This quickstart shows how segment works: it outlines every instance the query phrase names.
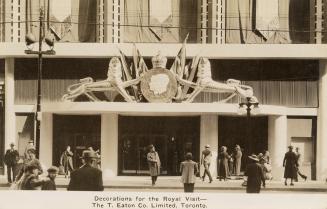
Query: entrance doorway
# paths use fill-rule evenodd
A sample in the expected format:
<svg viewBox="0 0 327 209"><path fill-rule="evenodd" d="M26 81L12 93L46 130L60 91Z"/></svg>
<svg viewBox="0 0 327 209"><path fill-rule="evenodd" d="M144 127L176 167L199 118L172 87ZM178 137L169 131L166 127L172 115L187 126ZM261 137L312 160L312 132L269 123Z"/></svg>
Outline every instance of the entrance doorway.
<svg viewBox="0 0 327 209"><path fill-rule="evenodd" d="M101 149L100 145L101 123L101 116L96 115L88 116L58 115L54 115L53 118L53 165L60 165L60 159L61 155L68 145L73 153L73 164L74 168L79 168L82 164L80 157L82 156L82 151L91 147L96 151Z"/></svg>
<svg viewBox="0 0 327 209"><path fill-rule="evenodd" d="M219 149L221 146L225 146L229 149L226 151L230 154L233 152L236 144L240 145L243 154L242 159L241 169L244 170L245 168L247 157L245 157L254 154L262 153L268 149L268 117L255 117L251 116L250 118L244 117L218 116L218 141Z"/></svg>
<svg viewBox="0 0 327 209"><path fill-rule="evenodd" d="M170 176L179 175L179 168L180 162L184 160L184 157L187 152L192 152L195 161L199 161L199 149L200 127L200 117L157 117L151 116L147 117L139 116L119 116L119 175L144 175L148 174L148 166L147 161L148 145L153 144L158 152L161 162L161 174Z"/></svg>

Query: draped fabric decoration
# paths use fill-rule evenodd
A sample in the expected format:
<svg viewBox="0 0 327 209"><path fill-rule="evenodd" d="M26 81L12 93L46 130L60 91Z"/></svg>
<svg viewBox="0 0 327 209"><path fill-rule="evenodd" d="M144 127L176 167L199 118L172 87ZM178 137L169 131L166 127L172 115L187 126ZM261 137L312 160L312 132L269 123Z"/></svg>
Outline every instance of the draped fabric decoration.
<svg viewBox="0 0 327 209"><path fill-rule="evenodd" d="M226 43L291 43L289 32L289 0L228 0L226 3ZM265 32L268 29L273 31ZM300 19L296 21L301 21Z"/></svg>
<svg viewBox="0 0 327 209"><path fill-rule="evenodd" d="M42 0L38 1L34 0L26 0L26 28L27 32L32 32L38 39L39 23L39 12L41 7L43 7L45 11L45 26L44 34L48 33L48 28L55 36L57 41L62 42L96 42L96 29L97 1L91 0Z"/></svg>
<svg viewBox="0 0 327 209"><path fill-rule="evenodd" d="M124 42L182 42L188 33L190 34L189 38L189 42L197 42L197 32L196 28L197 22L197 0L125 0L124 9Z"/></svg>
<svg viewBox="0 0 327 209"><path fill-rule="evenodd" d="M274 35L275 31L279 29L278 6L278 0L256 0L256 8L255 21L256 19L255 25L255 29L259 31L263 36L267 40L271 38L272 35Z"/></svg>
<svg viewBox="0 0 327 209"><path fill-rule="evenodd" d="M50 10L50 18L49 25L50 29L55 36L58 41L70 41L74 40L74 38L72 34L72 8L71 1L69 0L54 0L56 1L51 1Z"/></svg>
<svg viewBox="0 0 327 209"><path fill-rule="evenodd" d="M26 0L26 34L31 33L32 33L38 41L39 37L39 22L40 8L44 8L44 19L46 22L49 18L48 11L48 0L38 0L40 1L32 0ZM47 30L48 26L49 25L45 24L46 28L45 26L43 33L44 35Z"/></svg>

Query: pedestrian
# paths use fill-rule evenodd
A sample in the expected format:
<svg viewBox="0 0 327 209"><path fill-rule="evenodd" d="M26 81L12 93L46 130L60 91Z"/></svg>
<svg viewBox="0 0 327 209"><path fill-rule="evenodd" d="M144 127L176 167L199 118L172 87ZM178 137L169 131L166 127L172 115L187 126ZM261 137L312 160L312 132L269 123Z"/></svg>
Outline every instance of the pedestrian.
<svg viewBox="0 0 327 209"><path fill-rule="evenodd" d="M32 149L36 149L34 145L34 141L33 140L29 140L28 143L25 148L24 154L24 158L27 159L29 158L28 151L28 150Z"/></svg>
<svg viewBox="0 0 327 209"><path fill-rule="evenodd" d="M283 167L285 167L284 174L285 181L284 183L286 187L287 185L287 179L290 178L291 180L291 181L290 185L293 186L293 180L295 180L297 175L297 157L295 153L293 151L293 146L288 146L289 151L285 154L283 162Z"/></svg>
<svg viewBox="0 0 327 209"><path fill-rule="evenodd" d="M234 173L234 158L233 153L231 153L228 158L228 165L229 175L227 176L232 176Z"/></svg>
<svg viewBox="0 0 327 209"><path fill-rule="evenodd" d="M11 183L15 181L15 180L17 169L16 170L17 163L19 159L19 155L18 151L14 149L15 145L14 143L10 143L10 149L6 150L6 152L4 158L4 163L6 164L7 168L7 177L8 183Z"/></svg>
<svg viewBox="0 0 327 209"><path fill-rule="evenodd" d="M58 173L59 169L55 166L51 166L47 171L48 173L47 180L49 181L44 182L42 185L41 190L56 190L56 186L55 179Z"/></svg>
<svg viewBox="0 0 327 209"><path fill-rule="evenodd" d="M205 149L202 151L201 160L201 165L205 166L204 167L204 172L202 177L202 181L206 180L205 179L205 176L208 175L209 181L210 184L213 180L209 169L210 167L211 160L212 156L212 153L210 149L210 145L206 144L208 145L205 145Z"/></svg>
<svg viewBox="0 0 327 209"><path fill-rule="evenodd" d="M36 157L36 150L34 148L30 148L32 149L27 150L27 156L28 158L24 160L24 164L20 170L19 171L16 177L16 181L19 181L24 175L24 174L26 171L27 166L31 165L35 165L38 169L38 175L39 175L43 173L43 170L40 162Z"/></svg>
<svg viewBox="0 0 327 209"><path fill-rule="evenodd" d="M71 150L70 146L67 146L65 151L62 154L60 158L60 166L63 166L65 175L65 178L74 170L73 165L73 161L72 156L73 158L73 152Z"/></svg>
<svg viewBox="0 0 327 209"><path fill-rule="evenodd" d="M185 161L181 162L180 168L181 176L181 180L184 185L184 192L188 193L192 193L194 190L194 186L196 178L196 174L199 172L198 169L198 165L196 162L192 161L192 153L188 152L185 157Z"/></svg>
<svg viewBox="0 0 327 209"><path fill-rule="evenodd" d="M262 182L262 186L265 187L265 180L263 171L262 167L259 163L259 161L258 157L254 154L250 155L252 156L248 156L250 162L247 165L245 174L247 177L246 193L260 193L261 188L261 184Z"/></svg>
<svg viewBox="0 0 327 209"><path fill-rule="evenodd" d="M229 155L228 155L227 151L227 147L223 146L221 147L221 151L218 155L219 163L219 171L218 175L220 182L223 178L225 182L229 173L228 162Z"/></svg>
<svg viewBox="0 0 327 209"><path fill-rule="evenodd" d="M25 169L25 174L22 181L21 186L21 190L40 190L40 188L44 183L48 181L49 180L40 180L39 177L39 173L38 166L34 164L29 164L31 165L27 165Z"/></svg>
<svg viewBox="0 0 327 209"><path fill-rule="evenodd" d="M100 169L93 167L94 161L96 160L96 156L94 152L87 150L88 151L83 151L83 153L82 157L84 161L84 165L77 169L72 172L69 184L67 190L72 191L103 191L104 189L103 185L102 172Z"/></svg>
<svg viewBox="0 0 327 209"><path fill-rule="evenodd" d="M147 161L149 166L149 170L152 182L152 186L154 186L156 184L157 178L160 174L160 168L161 164L160 159L158 154L155 150L155 147L153 145L149 145L149 150L150 150L148 154L147 155Z"/></svg>
<svg viewBox="0 0 327 209"><path fill-rule="evenodd" d="M238 145L236 145L235 147L234 156L233 154L234 160L234 171L236 176L239 176L240 174L241 168L241 164L242 154L241 147Z"/></svg>
<svg viewBox="0 0 327 209"><path fill-rule="evenodd" d="M295 152L297 159L297 166L298 164L297 169L297 174L300 175L301 178L304 179L305 182L307 180L307 176L305 174L301 173L300 168L300 166L302 162L301 163L302 159L301 154L299 150L299 147L296 147L296 152ZM296 178L295 180L296 182L298 181L298 177L296 174Z"/></svg>

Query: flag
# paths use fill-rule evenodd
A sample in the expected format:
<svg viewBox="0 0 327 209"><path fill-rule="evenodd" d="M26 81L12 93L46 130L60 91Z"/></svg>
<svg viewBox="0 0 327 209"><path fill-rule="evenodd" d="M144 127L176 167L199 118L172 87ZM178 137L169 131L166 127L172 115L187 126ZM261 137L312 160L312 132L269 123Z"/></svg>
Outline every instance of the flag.
<svg viewBox="0 0 327 209"><path fill-rule="evenodd" d="M135 44L134 43L133 52L133 61L136 78L137 77L141 76L139 75L141 74L147 71L148 71L148 69L140 52L137 48Z"/></svg>
<svg viewBox="0 0 327 209"><path fill-rule="evenodd" d="M171 69L173 72L177 73L177 74L181 79L183 76L185 68L186 56L186 44L189 34L187 34L186 38L185 38L182 46L176 57Z"/></svg>

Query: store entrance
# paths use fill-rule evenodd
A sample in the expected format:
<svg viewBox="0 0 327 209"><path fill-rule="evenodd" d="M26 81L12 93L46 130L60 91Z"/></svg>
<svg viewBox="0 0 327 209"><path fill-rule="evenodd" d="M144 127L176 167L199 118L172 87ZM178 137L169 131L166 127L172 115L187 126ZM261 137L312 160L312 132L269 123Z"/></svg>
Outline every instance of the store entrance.
<svg viewBox="0 0 327 209"><path fill-rule="evenodd" d="M246 165L247 156L253 154L263 153L268 147L268 117L255 117L251 116L250 118L244 117L220 116L218 118L218 142L219 148L222 146L226 146L228 150L227 151L230 155L233 152L236 144L240 145L243 155L242 160L241 169L244 170Z"/></svg>
<svg viewBox="0 0 327 209"><path fill-rule="evenodd" d="M170 176L179 175L179 168L180 162L184 160L184 157L187 152L192 152L195 161L199 161L199 149L200 127L200 117L163 117L119 116L119 175L144 175L148 174L148 166L147 161L148 145L153 144L155 147L160 157L161 163L161 174Z"/></svg>
<svg viewBox="0 0 327 209"><path fill-rule="evenodd" d="M65 150L67 146L70 146L73 153L73 164L74 168L79 168L82 164L80 157L82 156L82 152L90 147L92 147L95 151L100 150L101 118L101 116L86 116L58 115L54 115L53 120L53 165L59 165L61 155Z"/></svg>

